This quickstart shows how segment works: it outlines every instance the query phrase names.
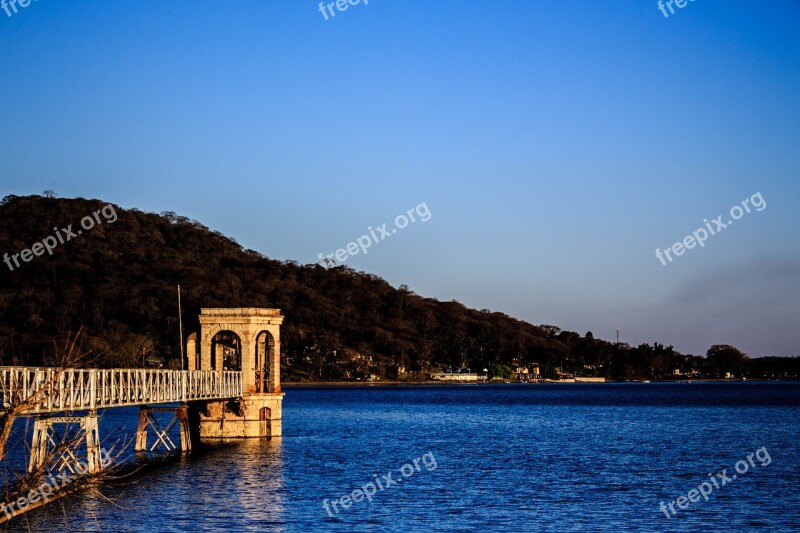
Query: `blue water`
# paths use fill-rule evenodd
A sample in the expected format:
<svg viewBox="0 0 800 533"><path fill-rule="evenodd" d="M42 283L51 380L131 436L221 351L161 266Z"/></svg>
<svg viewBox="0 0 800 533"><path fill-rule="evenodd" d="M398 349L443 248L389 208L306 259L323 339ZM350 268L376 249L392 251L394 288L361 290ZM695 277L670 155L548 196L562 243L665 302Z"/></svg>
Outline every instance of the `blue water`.
<svg viewBox="0 0 800 533"><path fill-rule="evenodd" d="M131 477L125 484L100 486L103 498L89 490L28 514L11 528L40 531L74 531L599 531L800 530L800 383L650 384L462 386L447 387L288 389L284 405L284 438L271 441L246 441L212 448L190 458L172 460ZM135 430L136 410L107 411L100 427L105 439L116 438ZM346 509L339 503L335 511L329 503L388 474L401 481ZM677 499L724 469L729 481L686 509L678 508ZM658 503L674 503L675 515L667 518ZM743 473L732 479L737 461Z"/></svg>

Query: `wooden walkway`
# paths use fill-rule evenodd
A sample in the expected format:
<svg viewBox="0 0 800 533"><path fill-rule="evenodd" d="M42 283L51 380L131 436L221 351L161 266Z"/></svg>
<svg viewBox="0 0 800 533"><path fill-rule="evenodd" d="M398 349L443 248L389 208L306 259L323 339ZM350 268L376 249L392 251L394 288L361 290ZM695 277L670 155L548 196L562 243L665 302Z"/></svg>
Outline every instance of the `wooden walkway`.
<svg viewBox="0 0 800 533"><path fill-rule="evenodd" d="M238 398L243 395L242 372L206 370L186 371L151 369L72 369L21 367L0 367L0 397L3 409L27 401L36 404L27 414L50 413L84 410L93 411L99 409L128 406L135 406L204 400L221 400Z"/></svg>

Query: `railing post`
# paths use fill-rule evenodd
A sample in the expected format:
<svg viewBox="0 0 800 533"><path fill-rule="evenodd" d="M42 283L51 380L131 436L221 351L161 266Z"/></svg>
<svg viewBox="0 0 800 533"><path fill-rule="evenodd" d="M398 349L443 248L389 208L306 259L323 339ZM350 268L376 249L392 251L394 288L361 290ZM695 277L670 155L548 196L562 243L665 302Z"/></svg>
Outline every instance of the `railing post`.
<svg viewBox="0 0 800 533"><path fill-rule="evenodd" d="M92 412L96 410L97 403L96 399L98 389L97 386L97 369L89 369L90 385L90 404L89 408Z"/></svg>
<svg viewBox="0 0 800 533"><path fill-rule="evenodd" d="M40 370L36 369L34 373L33 390L31 396L33 399L37 395L41 395L41 385ZM35 401L36 409L35 407L36 412L41 410L41 402ZM27 396L23 401L28 401ZM38 400L38 398L35 399Z"/></svg>

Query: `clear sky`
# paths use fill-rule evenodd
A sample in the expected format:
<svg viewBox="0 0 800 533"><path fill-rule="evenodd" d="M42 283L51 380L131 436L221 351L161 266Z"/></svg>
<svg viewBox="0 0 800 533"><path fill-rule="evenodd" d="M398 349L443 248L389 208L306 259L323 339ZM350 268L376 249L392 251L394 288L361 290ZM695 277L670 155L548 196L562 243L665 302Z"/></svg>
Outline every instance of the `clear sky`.
<svg viewBox="0 0 800 533"><path fill-rule="evenodd" d="M432 214L344 262L421 294L499 312L612 340L618 324L627 343L662 341L686 353L704 354L710 344L729 343L755 355L800 355L800 2L695 0L666 18L654 1L368 1L324 19L317 2L302 0L206 1L38 0L8 16L0 9L0 194L23 194L53 189L61 197L97 198L148 211L174 211L199 221L268 256L310 264L377 227L425 201ZM709 222L759 192L767 204L665 265L655 255Z"/></svg>

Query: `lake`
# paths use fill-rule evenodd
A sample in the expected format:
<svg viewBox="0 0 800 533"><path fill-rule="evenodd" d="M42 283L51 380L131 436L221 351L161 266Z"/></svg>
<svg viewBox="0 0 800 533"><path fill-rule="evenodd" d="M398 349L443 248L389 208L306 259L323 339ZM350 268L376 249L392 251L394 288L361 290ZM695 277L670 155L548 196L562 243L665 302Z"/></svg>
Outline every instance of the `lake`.
<svg viewBox="0 0 800 533"><path fill-rule="evenodd" d="M67 527L72 531L570 531L695 531L703 529L798 531L800 521L800 383L656 383L300 388L289 388L284 402L283 438L270 441L246 441L214 446L187 458L173 458L119 482L101 485L102 497L90 490L77 493L15 521L11 530L58 531ZM105 444L132 435L136 427L137 409L106 411L99 427Z"/></svg>

